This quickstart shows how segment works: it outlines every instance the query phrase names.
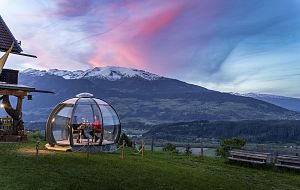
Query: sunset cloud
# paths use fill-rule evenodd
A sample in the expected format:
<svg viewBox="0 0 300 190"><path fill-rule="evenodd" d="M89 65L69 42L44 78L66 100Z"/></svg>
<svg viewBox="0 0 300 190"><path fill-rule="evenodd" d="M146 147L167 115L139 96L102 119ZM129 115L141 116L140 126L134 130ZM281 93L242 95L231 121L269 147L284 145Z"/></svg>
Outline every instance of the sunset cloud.
<svg viewBox="0 0 300 190"><path fill-rule="evenodd" d="M20 7L12 5L10 0L2 0L0 8L0 14L7 22L18 40L22 40L22 47L26 52L38 54L39 59L35 60L14 56L11 57L8 66L22 68L31 67L47 69L52 68L75 70L107 65L137 68L179 79L222 91L263 92L275 92L283 95L300 96L300 90L289 90L290 82L300 81L299 69L296 63L300 61L297 50L300 45L300 1L292 0L284 3L280 0L255 0L251 1L225 0L165 0L138 1L132 0L106 0L102 1L94 0L87 1L83 0L26 1L16 0L15 4L21 5Z"/></svg>

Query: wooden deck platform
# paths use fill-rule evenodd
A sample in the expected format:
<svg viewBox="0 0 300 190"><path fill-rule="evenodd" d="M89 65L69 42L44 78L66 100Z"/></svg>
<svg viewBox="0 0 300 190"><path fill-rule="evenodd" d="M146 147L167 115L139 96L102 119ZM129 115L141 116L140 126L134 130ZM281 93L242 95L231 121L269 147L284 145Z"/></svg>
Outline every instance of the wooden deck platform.
<svg viewBox="0 0 300 190"><path fill-rule="evenodd" d="M75 146L78 145L84 145L82 146L89 145L99 145L99 141L96 142L88 141L88 139L83 139L78 143L77 144L76 140L74 140L74 144ZM56 141L57 144L62 146L66 146L70 145L70 142L67 140L59 140L61 141ZM111 144L115 143L113 141L103 140L102 145Z"/></svg>
<svg viewBox="0 0 300 190"><path fill-rule="evenodd" d="M113 152L117 150L117 146L115 143L109 142L111 143L106 142L106 144L98 145L100 144L89 144L91 145L83 144L79 144L75 145L72 147L68 145L64 146L65 145L56 145L52 147L48 144L45 145L45 148L49 150L56 151L71 152Z"/></svg>
<svg viewBox="0 0 300 190"><path fill-rule="evenodd" d="M46 144L45 147L46 149L56 151L68 152L72 151L72 147L68 146L61 146L55 145L57 146L52 147L48 144Z"/></svg>

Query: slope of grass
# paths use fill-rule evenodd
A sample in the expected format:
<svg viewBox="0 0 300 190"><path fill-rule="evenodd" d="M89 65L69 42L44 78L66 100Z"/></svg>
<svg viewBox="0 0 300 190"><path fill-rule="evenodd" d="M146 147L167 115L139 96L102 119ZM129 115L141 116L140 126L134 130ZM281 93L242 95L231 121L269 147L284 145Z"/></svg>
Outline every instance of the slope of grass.
<svg viewBox="0 0 300 190"><path fill-rule="evenodd" d="M34 151L34 144L0 144L0 189L101 189L208 189L284 189L300 189L300 175L291 171L287 171L257 168L251 168L225 163L222 159L191 157L183 155L173 155L161 152L146 152L144 159L139 155L134 154L131 150L127 150L123 161L119 153L109 154L100 153L96 154L79 153L45 152L41 152L37 161Z"/></svg>

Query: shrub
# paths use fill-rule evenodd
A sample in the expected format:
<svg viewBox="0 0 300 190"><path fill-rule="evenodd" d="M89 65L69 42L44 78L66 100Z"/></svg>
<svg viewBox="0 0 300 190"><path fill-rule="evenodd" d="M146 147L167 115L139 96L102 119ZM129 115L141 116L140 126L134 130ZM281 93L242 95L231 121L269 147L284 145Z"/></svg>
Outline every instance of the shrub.
<svg viewBox="0 0 300 190"><path fill-rule="evenodd" d="M176 149L176 145L171 143L168 143L163 147L163 151L168 152L172 152L177 153L178 151Z"/></svg>
<svg viewBox="0 0 300 190"><path fill-rule="evenodd" d="M123 145L123 139L125 142L125 146L130 147L132 147L133 143L132 142L129 138L125 133L122 133L119 140L118 144L121 145Z"/></svg>
<svg viewBox="0 0 300 190"><path fill-rule="evenodd" d="M191 155L192 154L191 145L189 144L187 144L185 148L185 154L187 155Z"/></svg>
<svg viewBox="0 0 300 190"><path fill-rule="evenodd" d="M39 132L41 131L35 131L31 132L27 133L27 134L29 141L31 141L35 142L39 140L44 140L45 138L45 136L44 135Z"/></svg>
<svg viewBox="0 0 300 190"><path fill-rule="evenodd" d="M245 146L246 142L244 139L237 137L234 138L225 140L223 140L220 142L220 146L216 151L216 153L217 155L222 157L225 158L229 156L229 151L233 149L240 149Z"/></svg>

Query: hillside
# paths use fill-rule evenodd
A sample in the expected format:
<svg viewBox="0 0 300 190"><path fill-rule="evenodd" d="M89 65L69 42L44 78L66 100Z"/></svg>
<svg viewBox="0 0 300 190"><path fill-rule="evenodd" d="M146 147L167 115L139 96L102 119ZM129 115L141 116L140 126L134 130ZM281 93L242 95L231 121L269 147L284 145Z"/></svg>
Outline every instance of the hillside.
<svg viewBox="0 0 300 190"><path fill-rule="evenodd" d="M25 121L45 121L51 109L55 105L63 100L68 99L81 92L88 92L92 93L97 97L105 99L113 105L117 110L123 123L136 122L155 124L170 122L174 122L198 120L233 120L256 119L295 119L300 118L300 114L262 101L247 97L238 96L227 93L223 93L211 90L177 80L163 77L144 71L125 68L109 67L95 69L84 71L66 71L52 70L48 71L28 70L20 73L20 83L36 87L42 89L54 91L56 95L48 94L35 94L31 102L25 100L24 107L24 117Z"/></svg>
<svg viewBox="0 0 300 190"><path fill-rule="evenodd" d="M106 154L90 154L74 152L70 153L50 152L41 151L37 161L35 154L35 144L0 144L0 177L1 189L99 189L209 189L225 189L240 190L247 189L266 190L270 189L291 190L296 190L300 188L300 184L299 175L292 172L278 170L250 168L225 163L223 159L205 158L201 158L197 156L188 156L181 154L175 154L171 155L163 152L153 152L146 151L144 159L139 155L134 154L131 150L126 150L124 161L120 157L120 153Z"/></svg>
<svg viewBox="0 0 300 190"><path fill-rule="evenodd" d="M254 98L260 100L282 107L290 110L300 112L300 100L299 98L295 98L289 97L281 96L266 94L260 94L252 93L240 94L234 93L237 95Z"/></svg>
<svg viewBox="0 0 300 190"><path fill-rule="evenodd" d="M266 121L262 120L245 120L243 121L200 121L186 122L163 124L158 125L154 126L147 132L142 136L145 138L151 139L154 135L156 139L161 139L169 141L185 142L200 142L202 138L211 139L227 139L235 137L240 137L244 138L247 142L264 143L300 143L300 120L270 120Z"/></svg>

